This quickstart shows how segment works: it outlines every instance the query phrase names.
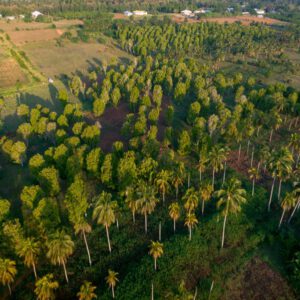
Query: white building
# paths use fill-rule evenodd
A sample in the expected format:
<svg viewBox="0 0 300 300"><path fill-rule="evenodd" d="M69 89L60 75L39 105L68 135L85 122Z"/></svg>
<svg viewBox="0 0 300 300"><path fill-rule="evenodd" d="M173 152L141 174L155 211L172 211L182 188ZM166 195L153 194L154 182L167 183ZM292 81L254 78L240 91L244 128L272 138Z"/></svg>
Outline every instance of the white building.
<svg viewBox="0 0 300 300"><path fill-rule="evenodd" d="M265 10L261 9L254 9L257 15L265 15Z"/></svg>
<svg viewBox="0 0 300 300"><path fill-rule="evenodd" d="M35 11L31 13L32 18L35 19L39 16L44 15L42 13L38 11Z"/></svg>
<svg viewBox="0 0 300 300"><path fill-rule="evenodd" d="M228 6L227 11L231 13L232 11L233 13L234 9L233 7L229 7Z"/></svg>
<svg viewBox="0 0 300 300"><path fill-rule="evenodd" d="M147 11L143 11L135 10L137 11L133 11L133 15L138 16L143 16L147 15Z"/></svg>
<svg viewBox="0 0 300 300"><path fill-rule="evenodd" d="M22 14L20 15L19 16L20 19L24 19L25 17L26 16Z"/></svg>
<svg viewBox="0 0 300 300"><path fill-rule="evenodd" d="M198 9L200 10L195 10L194 13L195 15L200 14L205 14L206 12L206 10L204 9Z"/></svg>
<svg viewBox="0 0 300 300"><path fill-rule="evenodd" d="M125 11L124 14L124 15L129 17L133 15L133 13L129 11Z"/></svg>
<svg viewBox="0 0 300 300"><path fill-rule="evenodd" d="M250 13L246 11L241 13L243 14L241 15L250 15Z"/></svg>
<svg viewBox="0 0 300 300"><path fill-rule="evenodd" d="M190 16L194 13L190 10L184 9L186 10L181 11L181 14L184 16Z"/></svg>
<svg viewBox="0 0 300 300"><path fill-rule="evenodd" d="M16 19L16 17L14 16L8 16L7 15L6 20L12 21Z"/></svg>

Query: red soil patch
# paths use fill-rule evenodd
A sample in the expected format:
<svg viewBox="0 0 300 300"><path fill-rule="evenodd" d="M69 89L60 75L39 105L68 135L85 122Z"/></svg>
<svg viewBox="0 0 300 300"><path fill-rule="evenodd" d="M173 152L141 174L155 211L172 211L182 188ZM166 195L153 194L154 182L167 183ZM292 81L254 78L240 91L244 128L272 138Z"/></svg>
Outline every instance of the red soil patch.
<svg viewBox="0 0 300 300"><path fill-rule="evenodd" d="M241 274L240 274L228 284L231 286L226 287L225 291L224 299L237 300L243 299L244 300L274 300L281 299L292 300L296 298L293 292L289 287L286 281L282 278L280 274L272 269L267 263L258 258L254 258L247 264Z"/></svg>

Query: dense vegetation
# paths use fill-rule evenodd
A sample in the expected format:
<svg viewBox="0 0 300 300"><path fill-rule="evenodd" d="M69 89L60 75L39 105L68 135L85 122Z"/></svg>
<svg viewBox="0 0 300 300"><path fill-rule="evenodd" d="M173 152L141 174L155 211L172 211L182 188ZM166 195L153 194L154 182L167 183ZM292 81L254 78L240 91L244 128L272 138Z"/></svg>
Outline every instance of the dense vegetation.
<svg viewBox="0 0 300 300"><path fill-rule="evenodd" d="M168 24L126 24L112 25L111 33L123 49L135 55L132 62L111 66L103 62L101 68L89 73L88 78L70 77L68 89L56 91L60 107L55 111L41 104L31 107L24 103L19 104L15 116L18 120L18 127L13 132L2 129L0 140L0 181L4 180L10 169L16 168L16 175L25 178L12 194L0 183L0 269L1 297L8 298L10 294L17 299L93 299L97 295L102 299L150 299L222 299L232 287L232 281L253 257L262 256L263 249L276 257L282 273L293 288L284 286L276 287L273 296L296 300L300 281L299 212L300 203L299 178L300 141L299 128L300 102L299 91L280 83L269 85L241 73L225 74L202 62L206 56L213 60L236 56L270 58L280 57L282 45L296 45L298 39L287 39L285 33L261 26L244 27L240 25L192 24ZM119 127L102 128L102 123L116 115L123 124ZM99 31L91 24L98 23L91 18L86 23L86 32ZM70 99L70 92L79 100L73 103ZM6 104L2 99L0 103L0 111Z"/></svg>

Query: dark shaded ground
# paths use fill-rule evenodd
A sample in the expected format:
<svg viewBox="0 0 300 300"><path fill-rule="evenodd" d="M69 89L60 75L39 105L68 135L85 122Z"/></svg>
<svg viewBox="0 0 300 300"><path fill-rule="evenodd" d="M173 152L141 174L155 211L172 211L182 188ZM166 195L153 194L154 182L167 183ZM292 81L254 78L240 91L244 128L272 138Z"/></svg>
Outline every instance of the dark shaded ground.
<svg viewBox="0 0 300 300"><path fill-rule="evenodd" d="M238 300L275 300L282 299L290 300L297 299L288 285L286 281L282 278L280 274L272 269L267 263L258 258L254 258L249 262L248 262L243 271L236 277L228 283L228 287L223 299Z"/></svg>

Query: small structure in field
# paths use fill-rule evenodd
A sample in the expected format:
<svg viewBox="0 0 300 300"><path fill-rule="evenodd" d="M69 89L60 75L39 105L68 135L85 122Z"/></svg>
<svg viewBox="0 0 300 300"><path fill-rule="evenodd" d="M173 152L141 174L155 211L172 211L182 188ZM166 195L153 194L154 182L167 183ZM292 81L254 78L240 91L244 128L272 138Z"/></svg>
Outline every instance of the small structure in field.
<svg viewBox="0 0 300 300"><path fill-rule="evenodd" d="M193 15L193 12L190 10L186 9L182 11L181 10L181 14L184 16L189 17Z"/></svg>
<svg viewBox="0 0 300 300"><path fill-rule="evenodd" d="M254 9L257 15L260 16L264 16L265 14L265 10L261 9Z"/></svg>
<svg viewBox="0 0 300 300"><path fill-rule="evenodd" d="M234 8L232 7L228 7L227 10L227 12L231 13L234 12Z"/></svg>
<svg viewBox="0 0 300 300"><path fill-rule="evenodd" d="M14 16L8 16L7 15L6 20L11 21L15 20L17 18Z"/></svg>
<svg viewBox="0 0 300 300"><path fill-rule="evenodd" d="M38 11L35 11L31 13L32 18L35 19L38 17L44 15L42 13Z"/></svg>
<svg viewBox="0 0 300 300"><path fill-rule="evenodd" d="M19 16L20 19L24 19L25 17L26 16L22 14L20 15Z"/></svg>
<svg viewBox="0 0 300 300"><path fill-rule="evenodd" d="M124 11L124 15L129 17L133 15L133 13L129 11Z"/></svg>
<svg viewBox="0 0 300 300"><path fill-rule="evenodd" d="M196 15L201 14L205 14L206 12L206 10L202 8L203 9L195 10L193 13Z"/></svg>
<svg viewBox="0 0 300 300"><path fill-rule="evenodd" d="M138 10L134 11L133 10L133 15L138 16L146 16L148 14L147 11L143 11Z"/></svg>
<svg viewBox="0 0 300 300"><path fill-rule="evenodd" d="M242 15L247 16L251 14L247 11L243 12L242 11Z"/></svg>

